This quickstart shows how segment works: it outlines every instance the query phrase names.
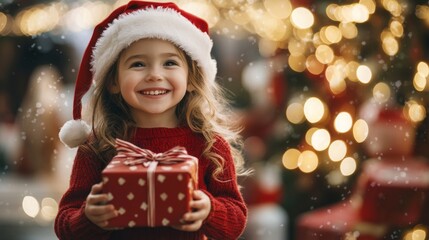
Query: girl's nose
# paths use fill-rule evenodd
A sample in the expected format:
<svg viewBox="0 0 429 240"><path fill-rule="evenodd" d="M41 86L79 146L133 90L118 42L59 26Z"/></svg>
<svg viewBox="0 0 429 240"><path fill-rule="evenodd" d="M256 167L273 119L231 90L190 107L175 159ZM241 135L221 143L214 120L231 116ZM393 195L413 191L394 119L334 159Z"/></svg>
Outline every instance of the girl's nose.
<svg viewBox="0 0 429 240"><path fill-rule="evenodd" d="M146 81L158 81L162 79L162 77L161 70L159 68L155 67L151 67L148 72L148 73L146 77Z"/></svg>

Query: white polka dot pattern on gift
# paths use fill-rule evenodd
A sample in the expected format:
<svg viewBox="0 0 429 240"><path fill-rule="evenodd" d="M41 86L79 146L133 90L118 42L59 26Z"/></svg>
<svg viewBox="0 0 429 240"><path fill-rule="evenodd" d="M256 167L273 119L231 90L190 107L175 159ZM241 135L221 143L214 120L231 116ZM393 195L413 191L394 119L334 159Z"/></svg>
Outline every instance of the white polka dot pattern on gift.
<svg viewBox="0 0 429 240"><path fill-rule="evenodd" d="M185 198L185 194L181 193L179 193L178 196L178 200L180 200L180 201L184 199Z"/></svg>
<svg viewBox="0 0 429 240"><path fill-rule="evenodd" d="M119 208L118 212L121 216L122 215L126 213L126 210L125 209L121 207L122 208Z"/></svg>
<svg viewBox="0 0 429 240"><path fill-rule="evenodd" d="M147 203L145 202L143 202L140 207L142 210L146 211L148 207Z"/></svg>
<svg viewBox="0 0 429 240"><path fill-rule="evenodd" d="M122 186L124 183L125 185L126 180L124 178L120 177L118 180L118 184Z"/></svg>
<svg viewBox="0 0 429 240"><path fill-rule="evenodd" d="M138 182L138 183L140 186L144 186L146 182L145 180L140 178Z"/></svg>
<svg viewBox="0 0 429 240"><path fill-rule="evenodd" d="M137 224L133 221L130 221L128 224L129 227L133 227Z"/></svg>
<svg viewBox="0 0 429 240"><path fill-rule="evenodd" d="M108 195L108 201L110 201L114 198L112 193L109 192L107 195Z"/></svg>
<svg viewBox="0 0 429 240"><path fill-rule="evenodd" d="M164 175L160 174L159 174L157 178L158 181L162 183L165 181L166 177Z"/></svg>
<svg viewBox="0 0 429 240"><path fill-rule="evenodd" d="M167 201L166 200L168 197L169 196L165 193L162 193L160 196L160 197L163 201Z"/></svg>
<svg viewBox="0 0 429 240"><path fill-rule="evenodd" d="M167 226L169 224L169 220L165 218L162 220L162 225L165 226Z"/></svg>
<svg viewBox="0 0 429 240"><path fill-rule="evenodd" d="M127 197L129 200L133 200L134 199L134 195L131 191L127 196Z"/></svg>
<svg viewBox="0 0 429 240"><path fill-rule="evenodd" d="M170 215L173 211L173 207L169 206L168 209L168 213L170 213Z"/></svg>

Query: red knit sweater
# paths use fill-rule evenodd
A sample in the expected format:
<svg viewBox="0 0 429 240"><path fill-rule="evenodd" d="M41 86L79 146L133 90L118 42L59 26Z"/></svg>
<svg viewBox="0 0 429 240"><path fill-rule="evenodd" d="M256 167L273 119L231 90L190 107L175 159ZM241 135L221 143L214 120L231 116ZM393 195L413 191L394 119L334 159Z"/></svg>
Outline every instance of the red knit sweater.
<svg viewBox="0 0 429 240"><path fill-rule="evenodd" d="M213 180L212 175L214 167L211 161L202 156L205 140L200 134L193 133L189 128L149 128L147 129L137 129L135 137L130 141L140 147L148 149L154 152L163 152L178 145L185 147L189 154L199 158L199 189L205 192L211 200L211 212L199 230L195 232L183 232L168 227L146 228L131 228L108 231L100 228L88 220L84 213L85 201L93 185L102 181L101 171L105 168L106 164L78 148L71 175L69 188L63 196L60 203L58 214L55 221L55 232L60 239L75 239L80 240L89 239L93 240L114 239L130 240L135 239L154 239L158 240L171 239L195 240L204 238L225 240L238 238L244 229L247 215L247 209L237 186L234 166L228 143L219 137L211 150L225 158L224 169L220 177L221 181Z"/></svg>

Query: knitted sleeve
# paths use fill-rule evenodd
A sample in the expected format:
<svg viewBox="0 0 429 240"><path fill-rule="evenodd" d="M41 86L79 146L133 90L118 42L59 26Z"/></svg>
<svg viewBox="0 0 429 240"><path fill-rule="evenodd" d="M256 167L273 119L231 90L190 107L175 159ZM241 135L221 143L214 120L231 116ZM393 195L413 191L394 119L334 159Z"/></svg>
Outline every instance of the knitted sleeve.
<svg viewBox="0 0 429 240"><path fill-rule="evenodd" d="M89 156L90 155L79 148L75 158L71 175L69 188L63 196L60 202L59 211L55 220L55 231L59 239L63 240L70 239L78 239L82 240L87 239L100 239L98 240L108 239L110 232L100 228L89 220L84 213L85 202L86 198L90 192L92 185L101 181L101 172L103 168L102 162L97 160L97 158Z"/></svg>
<svg viewBox="0 0 429 240"><path fill-rule="evenodd" d="M242 233L245 227L247 218L247 208L242 197L237 185L235 169L229 145L224 139L218 138L212 150L224 158L224 169L220 176L220 181L216 180L211 177L212 169L208 171L209 176L206 178L207 184L207 191L204 191L210 198L212 206L210 214L203 224L202 229L205 235L211 239L223 239L221 240L237 239Z"/></svg>

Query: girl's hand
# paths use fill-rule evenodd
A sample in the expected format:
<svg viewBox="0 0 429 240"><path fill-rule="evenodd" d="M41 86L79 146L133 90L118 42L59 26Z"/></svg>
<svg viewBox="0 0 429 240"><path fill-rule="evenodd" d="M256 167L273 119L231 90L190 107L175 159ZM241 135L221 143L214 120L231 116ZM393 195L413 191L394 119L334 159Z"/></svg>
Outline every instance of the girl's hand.
<svg viewBox="0 0 429 240"><path fill-rule="evenodd" d="M185 231L196 231L200 229L204 220L207 218L211 210L211 203L210 199L204 192L196 189L193 193L193 198L190 203L190 208L191 206L192 212L185 213L182 219L183 224L174 226L172 227L178 230Z"/></svg>
<svg viewBox="0 0 429 240"><path fill-rule="evenodd" d="M114 217L118 216L118 212L114 208L112 204L107 205L105 204L108 200L108 195L101 193L103 183L93 184L90 194L86 197L85 213L86 217L92 222L101 228L103 228L108 225L108 220Z"/></svg>

